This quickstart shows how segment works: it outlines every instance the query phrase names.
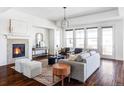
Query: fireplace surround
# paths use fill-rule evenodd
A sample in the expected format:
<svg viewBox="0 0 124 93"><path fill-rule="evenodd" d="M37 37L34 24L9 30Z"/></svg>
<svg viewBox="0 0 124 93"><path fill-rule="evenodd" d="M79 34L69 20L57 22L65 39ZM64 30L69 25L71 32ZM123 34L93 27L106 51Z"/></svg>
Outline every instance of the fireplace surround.
<svg viewBox="0 0 124 93"><path fill-rule="evenodd" d="M7 64L8 64L14 63L15 60L21 58L29 58L30 54L29 49L29 40L27 39L7 39ZM12 54L15 52L16 55Z"/></svg>

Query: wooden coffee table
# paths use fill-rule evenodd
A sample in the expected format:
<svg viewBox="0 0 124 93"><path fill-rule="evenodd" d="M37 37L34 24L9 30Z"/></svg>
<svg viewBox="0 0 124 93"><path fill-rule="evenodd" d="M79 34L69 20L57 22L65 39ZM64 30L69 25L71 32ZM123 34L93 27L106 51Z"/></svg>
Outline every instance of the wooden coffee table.
<svg viewBox="0 0 124 93"><path fill-rule="evenodd" d="M64 84L64 79L65 77L69 77L69 78L69 82L70 80L69 74L70 76L70 69L71 69L70 65L62 63L57 63L53 65L53 83L54 81L54 76L57 76L61 78L62 82L62 87Z"/></svg>

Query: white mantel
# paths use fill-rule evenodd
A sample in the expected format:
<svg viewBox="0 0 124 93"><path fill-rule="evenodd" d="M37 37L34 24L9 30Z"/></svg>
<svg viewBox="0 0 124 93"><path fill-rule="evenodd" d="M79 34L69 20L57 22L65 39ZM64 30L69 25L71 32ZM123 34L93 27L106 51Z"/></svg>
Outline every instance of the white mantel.
<svg viewBox="0 0 124 93"><path fill-rule="evenodd" d="M10 33L12 34L5 34L3 35L7 38L5 39L30 39L30 36L21 34L14 34Z"/></svg>
<svg viewBox="0 0 124 93"><path fill-rule="evenodd" d="M15 63L14 62L15 58L12 57L12 44L21 44L21 43L25 44L25 56L23 56L31 59L32 59L32 52L31 54L32 50L31 41L30 43L31 39L30 41L31 37L29 35L25 34L23 34L11 32L11 33L6 34L2 35L4 36L5 39L6 37L7 43L7 64ZM18 57L21 58L23 57Z"/></svg>

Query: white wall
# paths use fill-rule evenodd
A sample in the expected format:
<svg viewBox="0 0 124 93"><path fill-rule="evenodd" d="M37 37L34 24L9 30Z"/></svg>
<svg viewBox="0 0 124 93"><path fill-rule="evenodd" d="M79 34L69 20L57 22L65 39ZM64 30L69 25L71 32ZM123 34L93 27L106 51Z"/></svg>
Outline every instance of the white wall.
<svg viewBox="0 0 124 93"><path fill-rule="evenodd" d="M1 59L0 63L0 67L2 65L6 65L7 63L7 58L6 60L7 56L7 51L6 53L7 50L6 49L7 43L5 38L3 38L5 37L0 34L0 61Z"/></svg>
<svg viewBox="0 0 124 93"><path fill-rule="evenodd" d="M43 40L45 44L46 47L50 47L49 46L48 40L49 41L48 35L49 31L48 33L49 30L47 28L43 28L34 26L33 25L31 33L30 34L30 35L32 39L32 44L33 46L31 47L36 46L36 35L35 37L36 33L42 33L43 35Z"/></svg>
<svg viewBox="0 0 124 93"><path fill-rule="evenodd" d="M124 30L124 7L119 7L118 10L119 15L123 18L123 32ZM124 31L123 33L123 61L124 59Z"/></svg>
<svg viewBox="0 0 124 93"><path fill-rule="evenodd" d="M34 44L35 31L33 30L33 26L37 26L43 28L49 29L54 29L52 30L56 29L56 27L54 23L46 19L37 18L37 17L27 14L23 13L13 9L11 9L1 14L0 15L0 52L1 50L0 55L0 66L5 65L7 62L7 39L2 37L4 37L4 34L8 34L9 30L9 19L19 20L23 21L28 24L27 27L27 29L24 35L30 36L29 37L29 47L30 45L29 50L29 58L32 58L32 47ZM44 29L42 29L41 32L41 33L46 31ZM46 33L47 35L47 31L45 34L46 37L47 36ZM36 31L36 32L40 32L41 31ZM46 41L47 37L45 39Z"/></svg>

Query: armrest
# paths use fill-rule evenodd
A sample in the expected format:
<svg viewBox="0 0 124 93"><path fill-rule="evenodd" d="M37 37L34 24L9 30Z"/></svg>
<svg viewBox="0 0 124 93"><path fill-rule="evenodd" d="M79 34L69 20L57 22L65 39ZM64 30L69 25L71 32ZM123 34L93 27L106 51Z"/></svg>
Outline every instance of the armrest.
<svg viewBox="0 0 124 93"><path fill-rule="evenodd" d="M61 60L60 59L59 63L63 63L71 65L71 77L80 81L84 82L86 79L86 63L73 61L69 61L65 59Z"/></svg>

